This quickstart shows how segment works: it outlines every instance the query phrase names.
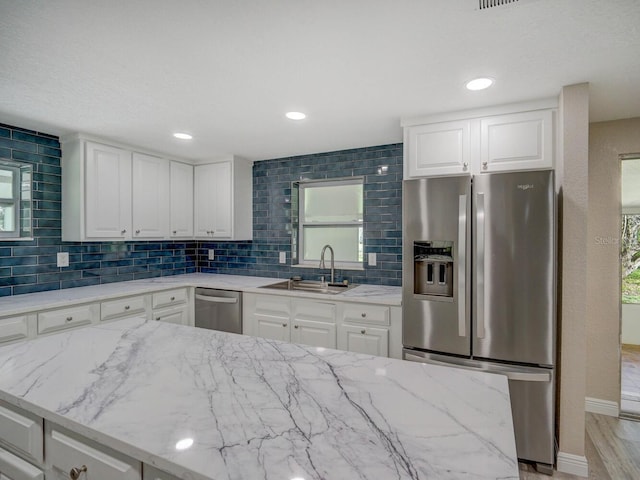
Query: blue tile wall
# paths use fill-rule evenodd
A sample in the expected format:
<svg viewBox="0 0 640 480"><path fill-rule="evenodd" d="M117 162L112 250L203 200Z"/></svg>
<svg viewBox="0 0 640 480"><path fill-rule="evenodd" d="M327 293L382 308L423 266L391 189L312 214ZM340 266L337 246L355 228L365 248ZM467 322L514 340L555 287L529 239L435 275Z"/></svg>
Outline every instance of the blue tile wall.
<svg viewBox="0 0 640 480"><path fill-rule="evenodd" d="M286 278L300 274L303 278L316 279L327 272L316 268L305 269L279 264L278 252L285 250L290 264L291 240L290 230L291 212L291 183L303 177L309 179L319 179L355 176L364 176L364 241L365 255L374 251L377 255L377 265L373 267L366 265L364 271L346 270L336 270L337 279L347 279L353 283L363 283L401 286L402 256L401 212L402 196L402 144L387 145L261 161L254 164L253 181L254 238L252 242L198 242L198 266L202 272L250 275ZM207 258L207 250L211 248L215 249L216 259L210 262ZM384 165L389 167L385 175L377 175L378 167Z"/></svg>
<svg viewBox="0 0 640 480"><path fill-rule="evenodd" d="M81 286L193 272L197 271L197 241L181 242L61 242L61 152L58 138L47 134L0 124L0 157L34 165L33 192L34 208L33 213L34 241L0 241L0 296L4 296ZM56 254L61 251L70 252L70 266L63 268L56 267Z"/></svg>

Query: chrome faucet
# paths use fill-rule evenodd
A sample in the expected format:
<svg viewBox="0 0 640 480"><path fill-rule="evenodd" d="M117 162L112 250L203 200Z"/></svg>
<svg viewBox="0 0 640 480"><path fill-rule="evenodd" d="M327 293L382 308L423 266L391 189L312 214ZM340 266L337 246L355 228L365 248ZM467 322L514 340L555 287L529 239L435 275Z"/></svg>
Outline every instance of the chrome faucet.
<svg viewBox="0 0 640 480"><path fill-rule="evenodd" d="M320 261L319 268L326 268L324 259L325 251L327 248L329 249L331 254L330 275L330 283L334 284L334 251L332 247L328 244L322 248Z"/></svg>

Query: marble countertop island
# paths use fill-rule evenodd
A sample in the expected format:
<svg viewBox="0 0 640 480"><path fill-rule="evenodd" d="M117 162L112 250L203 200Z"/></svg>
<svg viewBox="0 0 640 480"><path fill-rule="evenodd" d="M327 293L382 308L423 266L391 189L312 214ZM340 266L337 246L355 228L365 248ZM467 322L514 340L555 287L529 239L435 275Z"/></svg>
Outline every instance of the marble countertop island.
<svg viewBox="0 0 640 480"><path fill-rule="evenodd" d="M278 480L305 479L518 479L518 471L507 381L504 376L299 345L139 319L129 319L68 331L0 348L0 399L184 479L269 479ZM192 438L192 447L177 451L177 443Z"/></svg>

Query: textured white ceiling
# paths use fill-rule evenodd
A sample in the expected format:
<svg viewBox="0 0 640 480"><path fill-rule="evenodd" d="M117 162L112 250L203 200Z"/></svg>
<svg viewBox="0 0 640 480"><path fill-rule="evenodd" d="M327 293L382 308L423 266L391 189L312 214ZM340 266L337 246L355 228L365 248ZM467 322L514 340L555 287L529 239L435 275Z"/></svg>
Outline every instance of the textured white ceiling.
<svg viewBox="0 0 640 480"><path fill-rule="evenodd" d="M517 4L478 11L478 0L111 0L0 0L0 121L55 134L82 132L184 158L203 160L230 153L256 160L402 141L399 117L424 115L556 96L563 85L590 81L592 122L640 116L640 0L523 0ZM466 92L463 82L480 74L495 77L496 85L485 92ZM289 109L307 112L308 119L295 124L283 116ZM188 144L171 138L171 132L178 130L191 132L195 139Z"/></svg>

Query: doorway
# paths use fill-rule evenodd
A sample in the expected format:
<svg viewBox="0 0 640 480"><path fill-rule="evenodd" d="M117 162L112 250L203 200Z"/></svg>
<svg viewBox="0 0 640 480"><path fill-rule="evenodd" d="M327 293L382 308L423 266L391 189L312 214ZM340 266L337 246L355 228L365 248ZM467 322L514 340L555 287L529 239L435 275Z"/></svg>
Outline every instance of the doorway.
<svg viewBox="0 0 640 480"><path fill-rule="evenodd" d="M621 301L621 414L640 418L640 154L621 156L622 187L621 212L622 216L621 221L620 247L622 296Z"/></svg>

